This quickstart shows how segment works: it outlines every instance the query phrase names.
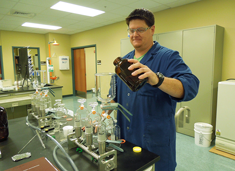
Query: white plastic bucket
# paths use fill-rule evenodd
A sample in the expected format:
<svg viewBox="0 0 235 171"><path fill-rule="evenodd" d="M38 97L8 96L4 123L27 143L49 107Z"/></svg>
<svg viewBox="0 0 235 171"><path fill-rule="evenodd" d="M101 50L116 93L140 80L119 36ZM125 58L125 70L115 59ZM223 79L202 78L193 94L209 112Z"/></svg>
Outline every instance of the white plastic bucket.
<svg viewBox="0 0 235 171"><path fill-rule="evenodd" d="M197 122L199 123L195 123L194 126L195 140L195 144L202 147L209 147L211 143L211 138L213 127L213 126L207 123Z"/></svg>

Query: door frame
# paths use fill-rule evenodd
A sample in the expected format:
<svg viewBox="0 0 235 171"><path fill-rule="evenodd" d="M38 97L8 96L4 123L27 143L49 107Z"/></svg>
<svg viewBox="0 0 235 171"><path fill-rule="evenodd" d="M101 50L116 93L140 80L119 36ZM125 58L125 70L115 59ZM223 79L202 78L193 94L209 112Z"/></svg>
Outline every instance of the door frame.
<svg viewBox="0 0 235 171"><path fill-rule="evenodd" d="M4 67L3 63L2 50L2 46L0 46L0 54L1 68L2 80L4 80L4 70L3 65Z"/></svg>
<svg viewBox="0 0 235 171"><path fill-rule="evenodd" d="M97 73L97 49L96 44L91 44L93 45L89 45L76 47L71 48L71 55L72 71L72 78L73 92L73 96L77 95L76 94L75 89L75 79L74 64L74 54L73 50L78 49L83 49L93 47L95 47L95 73Z"/></svg>

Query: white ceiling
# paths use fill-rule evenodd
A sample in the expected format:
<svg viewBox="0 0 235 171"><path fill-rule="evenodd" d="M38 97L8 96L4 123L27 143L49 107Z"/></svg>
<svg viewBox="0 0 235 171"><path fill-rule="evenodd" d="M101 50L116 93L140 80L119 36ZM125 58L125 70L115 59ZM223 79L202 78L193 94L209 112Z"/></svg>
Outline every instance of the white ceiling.
<svg viewBox="0 0 235 171"><path fill-rule="evenodd" d="M40 33L40 34L53 33L72 34L92 29L111 24L122 21L136 8L146 8L154 12L160 11L195 2L199 1L201 0L62 0L62 1L75 4L97 9L105 11L105 13L95 17L91 17L59 11L51 9L49 8L60 0L0 0L0 30L17 31L21 32ZM51 30L39 29L20 26L25 22L28 22L44 24L50 25L61 26L62 28L58 30ZM33 13L36 15L32 18L26 17L22 17L11 15L10 16L10 12L15 10L20 12L29 13Z"/></svg>

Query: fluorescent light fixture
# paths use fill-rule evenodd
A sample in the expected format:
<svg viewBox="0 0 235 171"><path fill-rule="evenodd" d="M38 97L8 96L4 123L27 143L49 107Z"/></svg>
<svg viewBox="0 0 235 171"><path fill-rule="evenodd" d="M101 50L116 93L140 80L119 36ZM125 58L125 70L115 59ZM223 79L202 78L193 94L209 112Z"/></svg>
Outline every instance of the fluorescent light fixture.
<svg viewBox="0 0 235 171"><path fill-rule="evenodd" d="M37 28L44 29L57 30L63 27L57 26L48 25L33 23L26 22L22 24L22 26L29 27Z"/></svg>
<svg viewBox="0 0 235 171"><path fill-rule="evenodd" d="M60 1L54 5L50 7L52 9L68 12L82 15L89 16L93 17L99 15L106 12L99 10L86 7L82 6L69 3L61 1Z"/></svg>

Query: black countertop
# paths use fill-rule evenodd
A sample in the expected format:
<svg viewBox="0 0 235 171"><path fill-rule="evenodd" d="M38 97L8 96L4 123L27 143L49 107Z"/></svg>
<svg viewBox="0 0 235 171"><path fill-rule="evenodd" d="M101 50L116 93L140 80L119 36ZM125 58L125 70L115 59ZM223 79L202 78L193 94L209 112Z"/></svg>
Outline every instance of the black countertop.
<svg viewBox="0 0 235 171"><path fill-rule="evenodd" d="M0 143L1 156L0 161L0 170L2 171L25 163L42 157L46 157L50 161L57 167L52 154L55 147L54 141L44 138L43 141L46 147L45 150L42 146L37 136L31 141L21 153L31 152L31 157L17 162L12 161L11 157L19 152L35 134L35 132L33 129L26 125L26 121L25 116L21 118L13 119L8 121L9 125L9 135L8 139ZM139 153L134 153L132 148L136 145L126 142L120 147L124 149L124 153L118 152L117 155L117 171L141 171L149 167L158 161L160 158L159 156L144 149ZM67 143L64 143L64 148L75 163L79 171L98 171L98 165L91 161L85 152L80 153L76 152L76 148L68 150ZM67 170L71 171L73 170L67 159L61 151L62 150L57 150L57 156L59 160L62 164Z"/></svg>
<svg viewBox="0 0 235 171"><path fill-rule="evenodd" d="M15 93L19 93L31 91L35 91L35 89L31 86L29 87L25 87L21 88L17 91L13 90L9 91L1 91L0 89L0 95L5 94ZM47 84L43 87L47 87L52 89L55 88L62 88L63 86L48 84Z"/></svg>

